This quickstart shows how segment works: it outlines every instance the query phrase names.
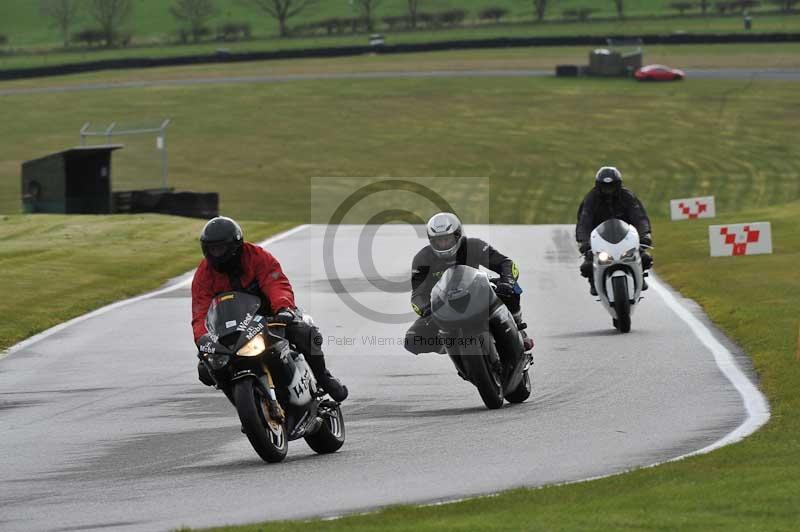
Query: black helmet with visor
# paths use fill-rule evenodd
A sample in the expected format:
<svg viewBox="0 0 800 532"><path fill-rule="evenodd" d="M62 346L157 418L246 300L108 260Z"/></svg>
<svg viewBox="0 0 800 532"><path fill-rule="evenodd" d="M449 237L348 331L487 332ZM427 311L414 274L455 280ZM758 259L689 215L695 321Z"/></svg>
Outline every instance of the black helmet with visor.
<svg viewBox="0 0 800 532"><path fill-rule="evenodd" d="M595 178L596 186L602 195L607 196L612 196L617 194L621 191L622 185L622 176L620 172L616 167L604 166L599 169Z"/></svg>
<svg viewBox="0 0 800 532"><path fill-rule="evenodd" d="M203 255L214 269L221 272L230 272L237 268L243 245L243 233L241 227L231 218L220 216L208 221L201 232L200 239Z"/></svg>

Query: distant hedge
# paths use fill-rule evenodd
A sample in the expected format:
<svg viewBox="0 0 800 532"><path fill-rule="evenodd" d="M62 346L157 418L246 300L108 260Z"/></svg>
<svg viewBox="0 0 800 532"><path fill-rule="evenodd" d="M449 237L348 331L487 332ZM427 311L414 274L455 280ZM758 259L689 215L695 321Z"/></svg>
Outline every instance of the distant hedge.
<svg viewBox="0 0 800 532"><path fill-rule="evenodd" d="M252 34L252 29L250 24L245 22L243 23L231 22L229 23L222 24L217 27L217 40L226 41L230 41L247 40L251 38Z"/></svg>
<svg viewBox="0 0 800 532"><path fill-rule="evenodd" d="M92 28L84 29L73 35L72 41L78 43L85 44L91 47L97 44L101 44L105 43L106 36L105 32L100 29ZM113 43L126 47L129 46L132 40L132 34L115 32L112 37Z"/></svg>
<svg viewBox="0 0 800 532"><path fill-rule="evenodd" d="M478 18L481 20L490 20L496 23L500 21L503 18L508 15L508 10L504 8L500 7L489 7L482 10L478 13Z"/></svg>
<svg viewBox="0 0 800 532"><path fill-rule="evenodd" d="M324 20L296 26L291 30L294 35L333 34L368 32L369 20L365 17L333 17ZM439 12L421 12L416 15L417 27L438 28L455 26L463 24L467 17L468 13L465 9L453 9ZM391 31L399 29L411 29L412 24L410 16L388 16L380 19L386 28Z"/></svg>

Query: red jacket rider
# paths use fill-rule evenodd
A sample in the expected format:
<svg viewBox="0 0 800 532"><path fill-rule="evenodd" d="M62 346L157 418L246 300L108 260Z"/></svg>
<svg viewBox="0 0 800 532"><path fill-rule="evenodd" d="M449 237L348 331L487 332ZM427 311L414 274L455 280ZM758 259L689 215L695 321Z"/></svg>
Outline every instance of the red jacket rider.
<svg viewBox="0 0 800 532"><path fill-rule="evenodd" d="M226 217L216 217L208 222L201 233L201 246L204 256L194 276L192 284L192 325L195 344L208 332L204 321L213 298L220 293L235 290L262 296L262 313L270 315L286 325L287 339L303 354L322 388L336 401L343 401L348 395L348 389L327 370L322 349L323 339L316 325L298 316L292 288L279 263L272 255L258 246L244 241L241 227L233 220ZM198 366L199 379L205 384L212 385L214 381L202 361Z"/></svg>
<svg viewBox="0 0 800 532"><path fill-rule="evenodd" d="M279 263L270 253L260 247L244 241L241 253L241 271L239 278L242 287L249 287L255 281L269 304L271 313L275 314L282 308L294 309L296 307L292 288ZM216 270L209 264L208 260L204 258L197 269L191 286L192 300L192 325L195 343L206 331L205 320L208 309L214 296L222 292L233 290L229 275Z"/></svg>

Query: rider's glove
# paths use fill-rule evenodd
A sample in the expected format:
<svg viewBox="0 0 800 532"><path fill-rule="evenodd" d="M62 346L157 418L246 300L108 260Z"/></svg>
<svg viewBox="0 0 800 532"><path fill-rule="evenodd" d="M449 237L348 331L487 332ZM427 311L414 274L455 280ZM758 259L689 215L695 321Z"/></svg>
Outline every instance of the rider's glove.
<svg viewBox="0 0 800 532"><path fill-rule="evenodd" d="M288 325L296 321L297 317L295 311L289 308L284 307L280 309L275 313L274 317L274 321Z"/></svg>
<svg viewBox="0 0 800 532"><path fill-rule="evenodd" d="M580 243L579 252L582 254L587 254L585 253L591 250L591 244L588 242L582 242Z"/></svg>
<svg viewBox="0 0 800 532"><path fill-rule="evenodd" d="M512 297L515 293L515 281L501 278L497 283L495 292L498 296L503 297Z"/></svg>
<svg viewBox="0 0 800 532"><path fill-rule="evenodd" d="M213 352L211 350L214 343L211 338L210 333L205 333L197 340L196 344L198 348L198 357L202 358L203 353Z"/></svg>
<svg viewBox="0 0 800 532"><path fill-rule="evenodd" d="M430 305L427 305L423 307L419 307L419 306L413 303L412 302L412 307L415 312L421 317L426 317L430 315L431 313L431 309Z"/></svg>
<svg viewBox="0 0 800 532"><path fill-rule="evenodd" d="M640 245L642 246L651 247L652 245L652 238L650 233L647 233L640 238Z"/></svg>

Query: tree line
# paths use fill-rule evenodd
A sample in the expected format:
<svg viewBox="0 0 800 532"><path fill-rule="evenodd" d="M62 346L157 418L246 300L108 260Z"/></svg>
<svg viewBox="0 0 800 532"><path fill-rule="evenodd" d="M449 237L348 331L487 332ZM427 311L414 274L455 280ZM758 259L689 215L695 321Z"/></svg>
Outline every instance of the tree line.
<svg viewBox="0 0 800 532"><path fill-rule="evenodd" d="M40 0L40 12L61 34L65 48L75 41L91 45L102 44L108 47L130 43L131 33L126 31L134 10L134 0ZM280 37L287 37L293 32L299 34L374 31L377 27L376 11L386 0L340 0L343 9L355 9L356 16L331 18L290 28L289 21L318 5L321 0L236 0L240 5L249 7L277 21ZM436 12L424 11L433 4L431 0L404 0L405 15L381 17L380 21L388 30L449 27L462 24L469 14L463 9L452 9ZM178 34L182 42L199 41L213 33L207 24L221 12L215 0L173 0L168 10L180 28ZM665 5L681 14L696 9L705 14L713 8L721 14L745 10L761 4L760 0L731 0L721 1L698 0L672 2ZM217 40L235 40L251 38L250 24L229 22L217 26L216 35ZM477 12L478 20L490 22L499 22L510 14L506 8L495 6L487 6ZM534 21L542 22L555 2L548 0L528 0ZM563 18L585 20L598 9L594 1L592 7L579 7L562 11ZM783 12L793 12L800 0L767 0L767 3L775 5ZM610 0L613 4L618 18L625 19L625 0ZM87 18L95 25L73 34L76 23ZM5 44L8 40L0 34L0 44Z"/></svg>
<svg viewBox="0 0 800 532"><path fill-rule="evenodd" d="M764 2L757 0L731 0L719 1L700 0L696 1L680 1L668 3L668 7L679 12L682 16L688 11L698 11L704 15L712 11L712 10L720 14L741 13L753 8L763 5ZM776 6L778 10L784 13L791 13L800 2L800 0L766 0L766 3Z"/></svg>

